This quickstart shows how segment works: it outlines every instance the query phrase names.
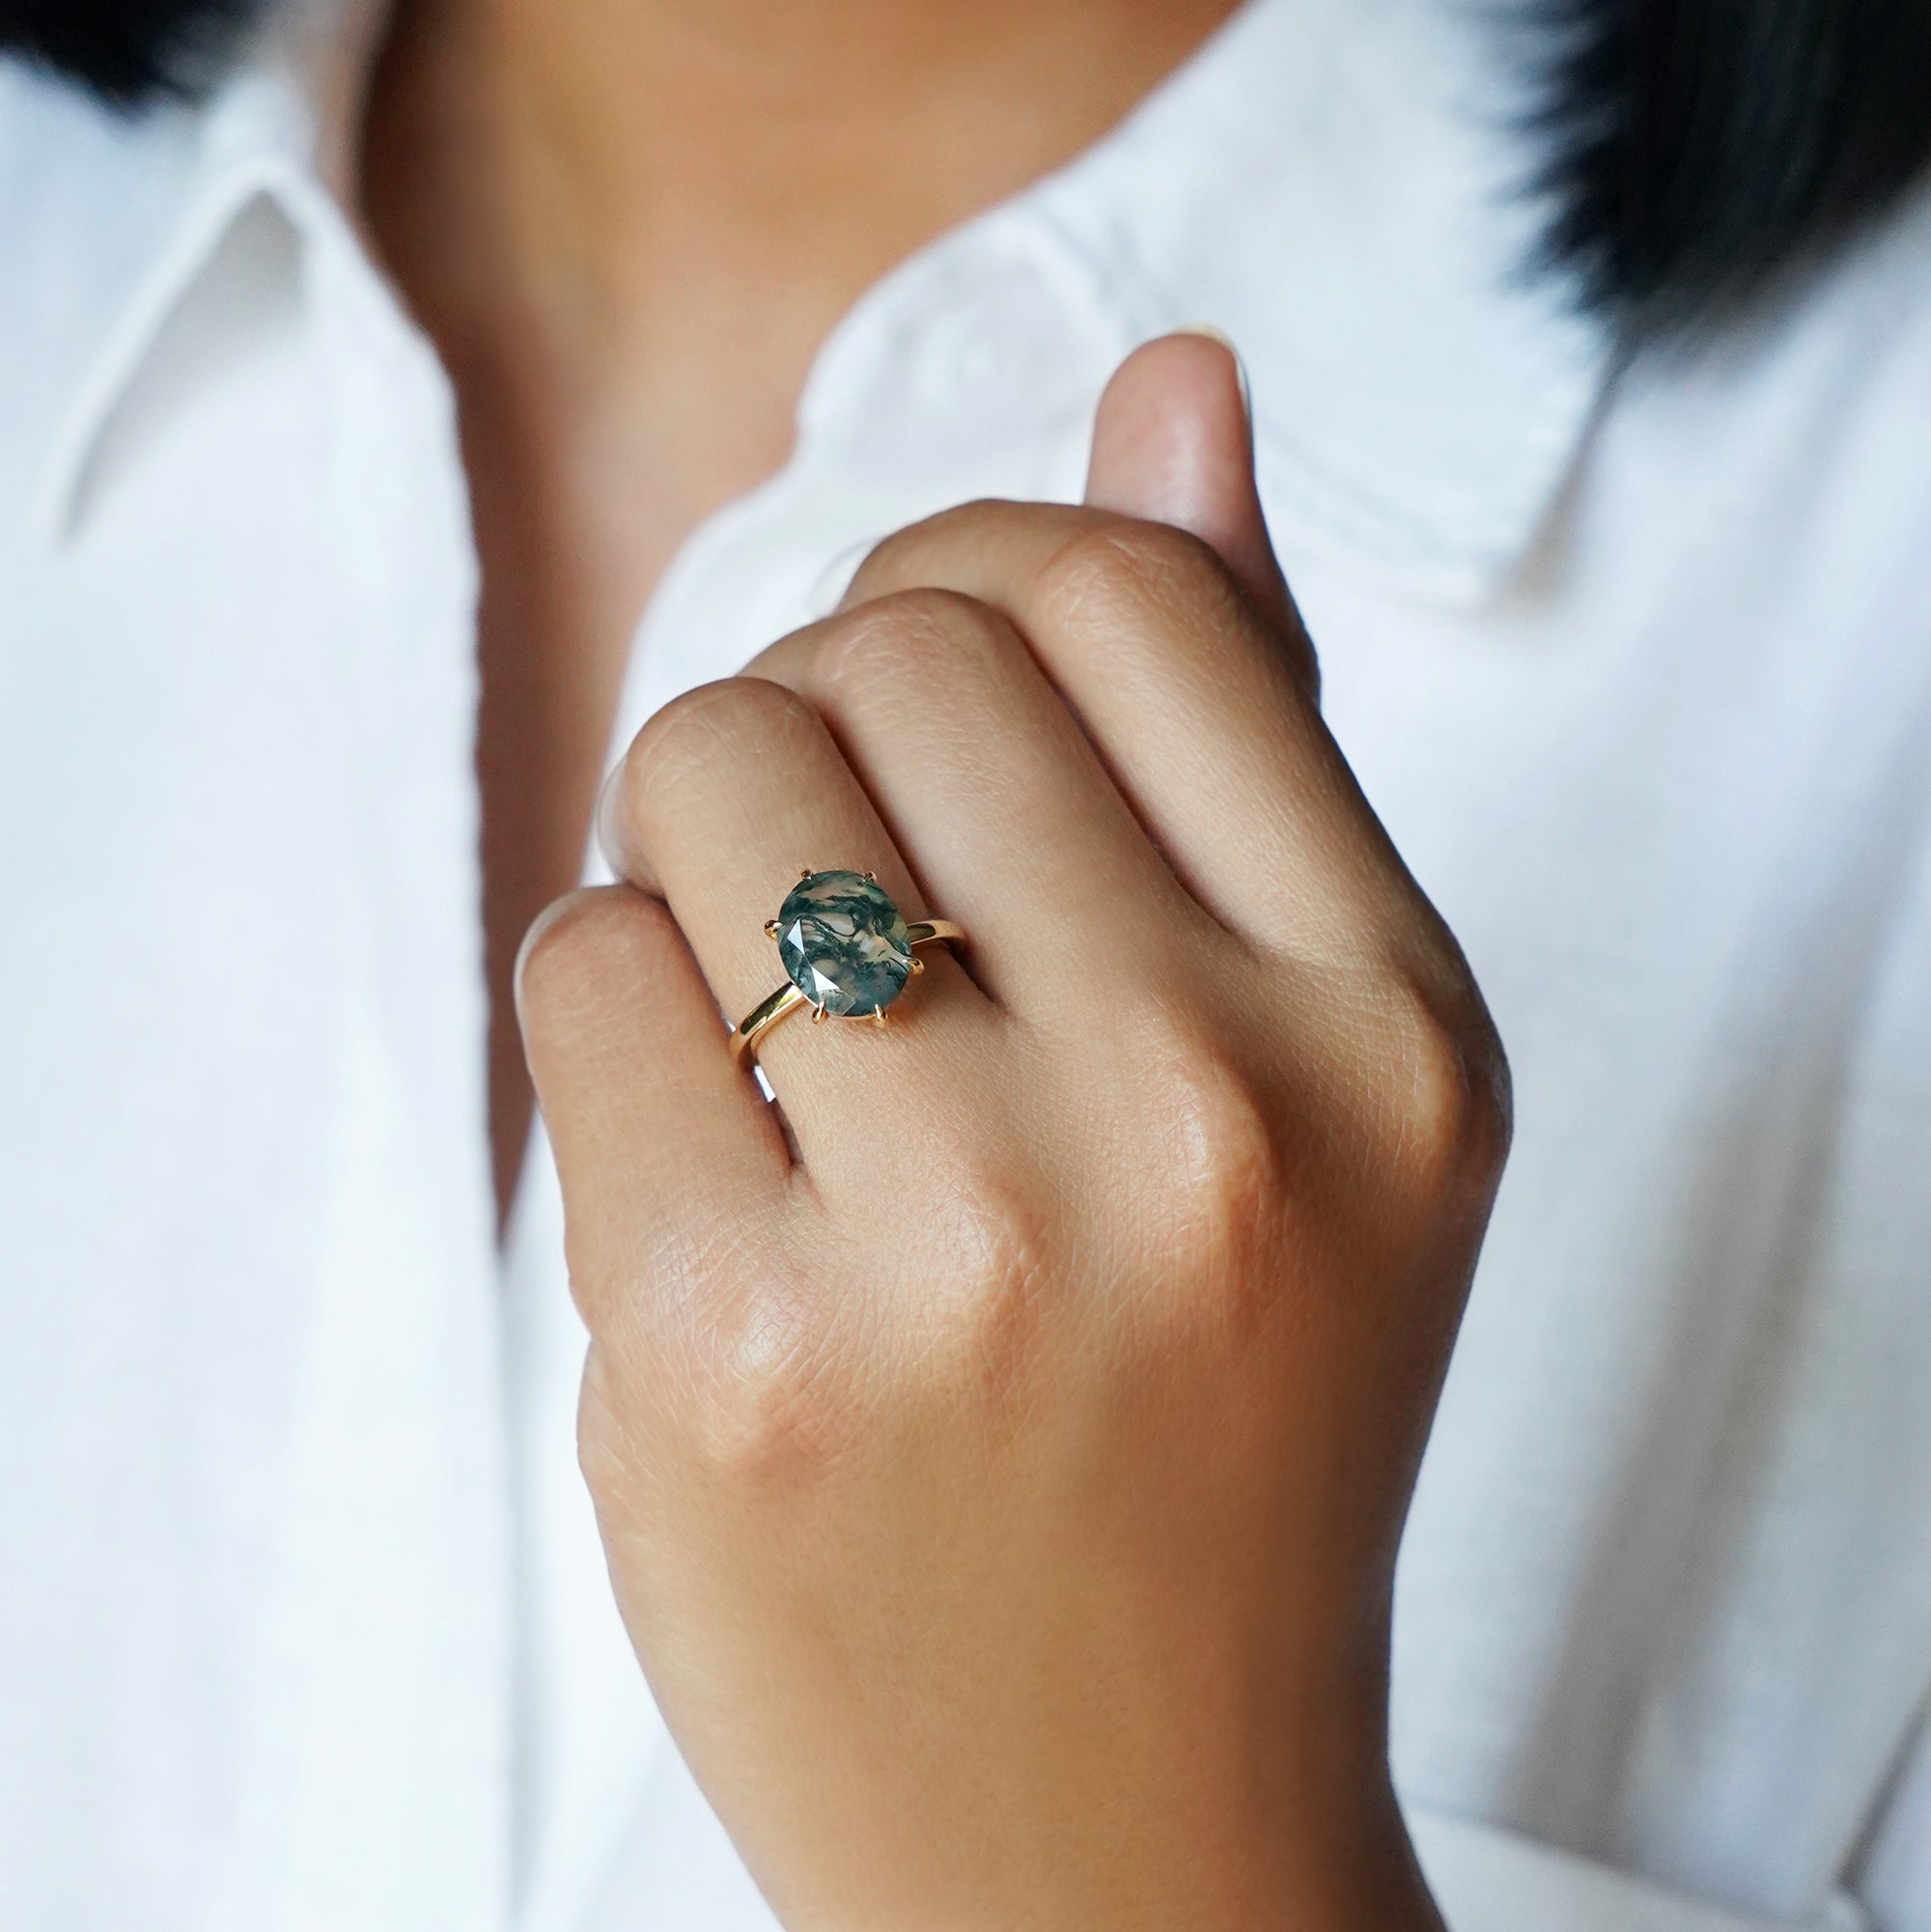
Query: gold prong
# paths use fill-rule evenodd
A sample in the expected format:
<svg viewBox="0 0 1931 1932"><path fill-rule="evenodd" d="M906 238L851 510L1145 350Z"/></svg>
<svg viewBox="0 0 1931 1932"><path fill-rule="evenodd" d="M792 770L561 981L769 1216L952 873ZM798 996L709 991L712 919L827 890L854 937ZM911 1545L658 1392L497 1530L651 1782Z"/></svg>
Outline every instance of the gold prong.
<svg viewBox="0 0 1931 1932"><path fill-rule="evenodd" d="M822 1004L813 1007L813 1020L814 1023L825 1022L828 1016L826 1008Z"/></svg>
<svg viewBox="0 0 1931 1932"><path fill-rule="evenodd" d="M868 870L861 875L865 880L871 882L877 882L877 876L874 871Z"/></svg>
<svg viewBox="0 0 1931 1932"><path fill-rule="evenodd" d="M925 964L922 958L914 954L911 958L910 965L910 972L913 977L922 974L925 969Z"/></svg>
<svg viewBox="0 0 1931 1932"><path fill-rule="evenodd" d="M779 937L781 929L781 922L775 918L766 920L763 929L767 937L775 939Z"/></svg>
<svg viewBox="0 0 1931 1932"><path fill-rule="evenodd" d="M882 1027L887 1023L887 1013L882 1007L874 1009L873 1018L875 1025Z"/></svg>
<svg viewBox="0 0 1931 1932"><path fill-rule="evenodd" d="M812 865L807 864L800 867L798 876L800 881L810 878L813 874L815 869Z"/></svg>

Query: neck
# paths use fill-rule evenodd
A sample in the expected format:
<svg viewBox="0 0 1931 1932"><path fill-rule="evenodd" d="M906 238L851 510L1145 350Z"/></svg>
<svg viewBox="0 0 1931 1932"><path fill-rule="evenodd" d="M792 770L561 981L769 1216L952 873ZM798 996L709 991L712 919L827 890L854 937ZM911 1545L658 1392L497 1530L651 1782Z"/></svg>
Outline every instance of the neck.
<svg viewBox="0 0 1931 1932"><path fill-rule="evenodd" d="M769 326L795 331L811 315L826 327L868 283L925 240L1056 167L1092 142L1233 10L1227 0L406 0L378 90L372 140L394 131L398 90L412 102L416 168L425 126L447 128L441 146L466 179L449 185L487 214L490 284L508 278L576 335L579 351L617 364L683 349L760 289L785 292Z"/></svg>
<svg viewBox="0 0 1931 1932"><path fill-rule="evenodd" d="M509 990L518 940L542 904L575 882L630 640L654 583L689 530L786 461L799 394L821 342L855 298L896 262L937 235L1067 160L1109 126L1233 9L1230 0L403 0L374 80L365 130L362 201L376 245L440 352L456 391L482 577L478 767L482 789L486 950L491 993L491 1111L499 1202L510 1199L530 1107Z"/></svg>

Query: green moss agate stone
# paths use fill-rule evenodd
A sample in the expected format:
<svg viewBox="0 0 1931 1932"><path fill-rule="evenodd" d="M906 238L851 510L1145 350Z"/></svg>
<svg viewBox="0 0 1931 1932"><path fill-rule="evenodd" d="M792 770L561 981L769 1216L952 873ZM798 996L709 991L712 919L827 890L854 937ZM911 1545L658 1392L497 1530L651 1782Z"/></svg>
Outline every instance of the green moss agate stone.
<svg viewBox="0 0 1931 1932"><path fill-rule="evenodd" d="M910 973L912 956L905 919L891 898L876 882L854 871L828 871L806 874L786 897L778 916L778 944L785 970L807 999L833 1016L865 1017L884 1009L903 989Z"/></svg>

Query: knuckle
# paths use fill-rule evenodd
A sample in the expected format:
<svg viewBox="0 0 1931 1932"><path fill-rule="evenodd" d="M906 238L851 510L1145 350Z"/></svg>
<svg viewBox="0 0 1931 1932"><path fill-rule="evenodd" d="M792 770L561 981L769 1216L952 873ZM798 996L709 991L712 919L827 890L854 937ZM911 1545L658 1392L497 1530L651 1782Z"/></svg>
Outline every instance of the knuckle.
<svg viewBox="0 0 1931 1932"><path fill-rule="evenodd" d="M619 806L631 821L648 825L660 819L696 782L714 781L727 764L734 769L746 756L746 747L788 736L811 721L808 702L785 686L762 678L741 676L696 686L664 705L641 727L625 759L620 783Z"/></svg>
<svg viewBox="0 0 1931 1932"><path fill-rule="evenodd" d="M970 541L988 522L1011 507L993 499L981 499L951 506L895 531L875 545L860 564L845 596L848 603L890 594L896 587L913 583L930 574L932 560L959 541Z"/></svg>
<svg viewBox="0 0 1931 1932"><path fill-rule="evenodd" d="M693 1226L666 1218L640 1231L605 1215L566 1215L564 1236L568 1293L595 1348L604 1349L612 1358L631 1364L647 1352L659 1332L673 1330L680 1310L696 1303L707 1291L712 1264Z"/></svg>
<svg viewBox="0 0 1931 1932"><path fill-rule="evenodd" d="M1289 1198L1288 1163L1281 1124L1258 1080L1217 1043L1197 1038L1171 1044L1161 1057L1158 1090L1149 1112L1166 1123L1167 1148L1164 1219L1176 1229L1182 1251L1195 1258L1197 1278L1243 1299L1273 1277L1268 1257L1275 1249Z"/></svg>
<svg viewBox="0 0 1931 1932"><path fill-rule="evenodd" d="M720 1366L713 1382L698 1395L692 1419L696 1450L705 1468L734 1483L765 1484L803 1471L822 1461L830 1420L806 1364L766 1364L746 1372Z"/></svg>
<svg viewBox="0 0 1931 1932"><path fill-rule="evenodd" d="M591 1338L578 1411L578 1457L592 1485L640 1482L639 1461L662 1465L665 1442L680 1445L675 1461L724 1486L749 1487L810 1471L848 1435L862 1390L848 1371L849 1349L821 1291L804 1274L737 1229L688 1227L659 1231L585 1270L573 1251L570 1285ZM646 1436L657 1448L648 1456L639 1444Z"/></svg>
<svg viewBox="0 0 1931 1932"><path fill-rule="evenodd" d="M826 1464L849 1432L857 1398L823 1322L813 1318L819 1302L802 1285L793 1294L767 1283L727 1317L714 1322L689 1365L687 1420L697 1457L716 1475L732 1483L762 1485L804 1474Z"/></svg>
<svg viewBox="0 0 1931 1932"><path fill-rule="evenodd" d="M586 1356L576 1414L576 1452L579 1470L594 1500L602 1507L627 1495L633 1481L636 1460L622 1419L623 1410L610 1386L608 1365L602 1352L593 1344Z"/></svg>
<svg viewBox="0 0 1931 1932"><path fill-rule="evenodd" d="M819 686L835 699L847 699L880 687L910 683L924 689L955 668L966 655L979 655L996 648L999 621L990 608L960 593L929 587L892 591L854 609L838 622L821 647L817 669Z"/></svg>
<svg viewBox="0 0 1931 1932"><path fill-rule="evenodd" d="M945 1176L940 1201L928 1221L938 1292L927 1306L943 1338L941 1354L948 1361L964 1358L975 1377L999 1385L1010 1381L1028 1358L1043 1316L1055 1246L1048 1213L1035 1188L986 1162L984 1154L964 1151L942 1162Z"/></svg>
<svg viewBox="0 0 1931 1932"><path fill-rule="evenodd" d="M1204 599L1217 602L1232 599L1231 583L1225 568L1205 541L1166 524L1117 518L1093 519L1077 528L1042 568L1038 593L1049 605L1065 615L1096 620L1133 608L1194 607Z"/></svg>
<svg viewBox="0 0 1931 1932"><path fill-rule="evenodd" d="M649 971L661 947L674 940L663 908L624 886L581 888L553 903L529 928L518 958L516 984L518 1012L526 1031L542 1032L567 1026L602 1009L615 988L625 987L639 968Z"/></svg>
<svg viewBox="0 0 1931 1932"><path fill-rule="evenodd" d="M1425 1198L1439 1198L1471 1187L1492 1187L1506 1157L1511 1132L1511 1087L1506 1056L1480 996L1467 973L1457 973L1444 987L1432 975L1400 974L1384 995L1383 1057L1387 1068L1385 1154L1397 1181Z"/></svg>

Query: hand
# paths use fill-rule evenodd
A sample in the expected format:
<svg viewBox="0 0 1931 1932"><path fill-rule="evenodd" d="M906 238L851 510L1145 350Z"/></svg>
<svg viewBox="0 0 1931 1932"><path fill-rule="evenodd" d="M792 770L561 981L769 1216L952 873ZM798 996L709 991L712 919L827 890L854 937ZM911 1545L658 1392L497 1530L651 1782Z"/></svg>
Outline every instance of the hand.
<svg viewBox="0 0 1931 1932"><path fill-rule="evenodd" d="M1310 653L1266 543L1234 362L1207 338L1171 337L1130 359L1103 401L1086 508L974 504L902 532L872 554L836 615L774 645L744 676L688 693L645 726L605 797L604 842L627 885L563 901L527 941L519 990L529 1057L564 1183L572 1282L592 1334L579 1433L620 1607L666 1720L762 1888L793 1929L1437 1926L1385 1773L1390 1579L1402 1520L1508 1137L1505 1063L1466 963L1384 836L1317 714ZM872 870L910 915L955 918L971 937L960 962L938 946L885 1025L792 1022L762 1043L776 1110L727 1052L723 1030L782 978L764 925L804 864Z"/></svg>

